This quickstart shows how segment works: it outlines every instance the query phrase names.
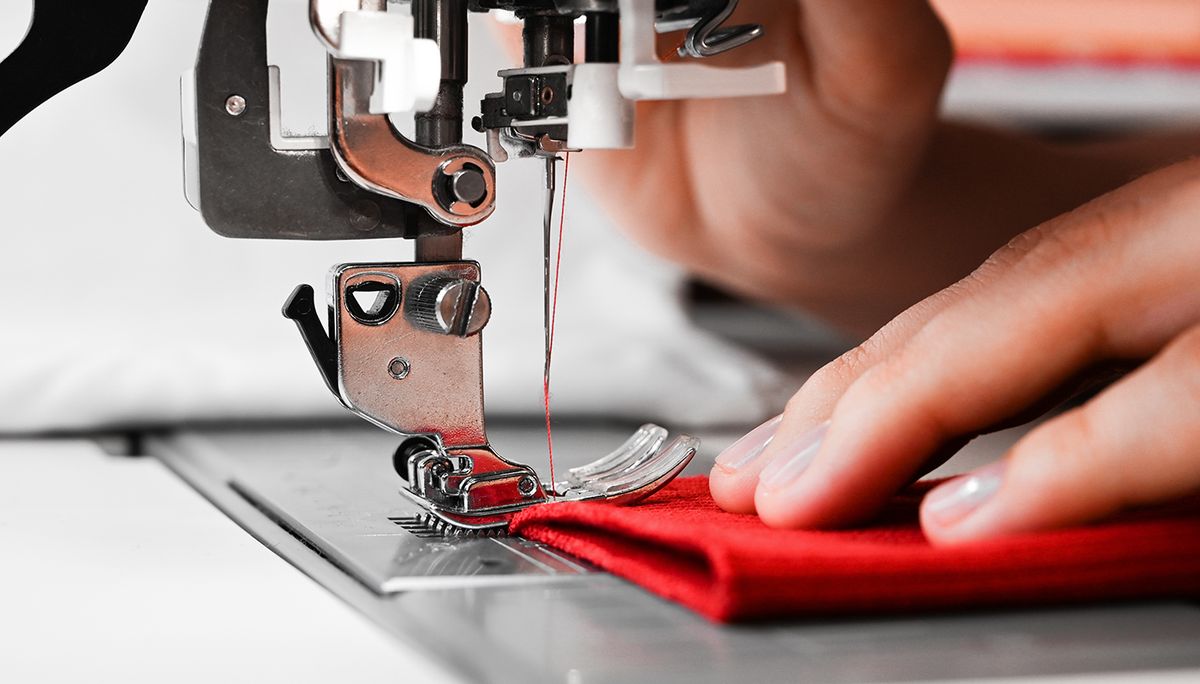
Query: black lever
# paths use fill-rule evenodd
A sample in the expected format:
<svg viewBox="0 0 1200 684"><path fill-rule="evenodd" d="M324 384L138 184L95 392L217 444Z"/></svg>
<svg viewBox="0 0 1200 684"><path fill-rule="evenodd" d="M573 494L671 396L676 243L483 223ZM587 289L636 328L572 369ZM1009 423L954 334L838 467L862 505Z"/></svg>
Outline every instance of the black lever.
<svg viewBox="0 0 1200 684"><path fill-rule="evenodd" d="M316 311L313 288L305 283L295 288L284 304L282 311L283 316L295 322L329 390L345 405L338 390L337 369L337 350L335 342L325 330Z"/></svg>

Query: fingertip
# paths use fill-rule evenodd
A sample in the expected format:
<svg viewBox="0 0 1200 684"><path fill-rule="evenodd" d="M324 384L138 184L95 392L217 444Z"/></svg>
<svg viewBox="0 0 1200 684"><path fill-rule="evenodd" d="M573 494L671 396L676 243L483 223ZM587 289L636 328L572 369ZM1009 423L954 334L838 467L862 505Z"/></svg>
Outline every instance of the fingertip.
<svg viewBox="0 0 1200 684"><path fill-rule="evenodd" d="M951 546L969 543L986 539L986 535L981 535L970 527L960 527L946 524L930 513L927 506L922 502L919 512L919 524L922 532L929 543L935 546Z"/></svg>
<svg viewBox="0 0 1200 684"><path fill-rule="evenodd" d="M938 485L926 494L919 507L919 522L926 537L933 545L946 546L981 541L999 536L1003 531L1004 503L1000 496L1010 464L1005 460L991 464Z"/></svg>
<svg viewBox="0 0 1200 684"><path fill-rule="evenodd" d="M710 493L715 503L722 509L731 513L747 514L755 512L754 491L758 476L748 477L731 470L717 463L711 470L709 478L709 485Z"/></svg>
<svg viewBox="0 0 1200 684"><path fill-rule="evenodd" d="M718 506L727 511L737 513L754 513L754 489L761 471L767 459L765 454L782 422L783 416L775 416L749 432L724 449L717 457L709 476L710 493Z"/></svg>
<svg viewBox="0 0 1200 684"><path fill-rule="evenodd" d="M805 491L808 487L782 490L766 487L761 484L756 489L754 501L756 511L766 526L779 529L828 529L842 527L861 521L865 516L855 509L844 505L841 500L822 497L819 493Z"/></svg>
<svg viewBox="0 0 1200 684"><path fill-rule="evenodd" d="M755 489L754 502L755 509L763 523L769 527L780 529L794 529L802 526L803 519L801 509L792 501L781 492L771 490L760 486Z"/></svg>

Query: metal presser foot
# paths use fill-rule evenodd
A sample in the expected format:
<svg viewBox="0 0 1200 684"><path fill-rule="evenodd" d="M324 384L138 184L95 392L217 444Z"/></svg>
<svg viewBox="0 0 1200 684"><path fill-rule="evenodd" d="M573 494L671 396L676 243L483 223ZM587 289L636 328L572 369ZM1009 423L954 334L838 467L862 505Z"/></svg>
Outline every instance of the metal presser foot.
<svg viewBox="0 0 1200 684"><path fill-rule="evenodd" d="M515 512L531 505L551 501L600 501L623 504L638 501L665 486L685 468L697 451L699 440L683 435L669 440L666 429L646 424L613 452L587 465L569 470L565 481L544 483L530 466L503 459L488 444L483 415L481 331L491 314L490 298L481 285L478 263L456 261L439 263L379 264L343 264L330 271L329 333L319 320L312 286L298 285L283 308L284 316L295 321L329 389L343 405L369 421L405 437L394 455L393 465L405 482L400 490L430 512L439 522L456 530L486 531L504 529Z"/></svg>

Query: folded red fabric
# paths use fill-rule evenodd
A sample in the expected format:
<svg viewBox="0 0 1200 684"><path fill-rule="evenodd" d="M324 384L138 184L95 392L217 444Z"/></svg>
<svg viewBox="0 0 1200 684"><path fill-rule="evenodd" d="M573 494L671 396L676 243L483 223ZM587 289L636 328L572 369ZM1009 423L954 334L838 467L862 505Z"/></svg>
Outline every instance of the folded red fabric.
<svg viewBox="0 0 1200 684"><path fill-rule="evenodd" d="M575 555L718 621L732 621L773 617L920 611L1074 603L1102 600L1200 597L1200 496L1166 508L1136 513L1094 526L1028 535L961 547L932 547L918 527L917 506L929 485L919 485L896 497L874 525L862 529L827 531L769 529L754 516L730 514L718 509L709 497L706 477L679 479L640 506L617 507L594 503L559 503L534 507L520 513L512 523L512 531Z"/></svg>

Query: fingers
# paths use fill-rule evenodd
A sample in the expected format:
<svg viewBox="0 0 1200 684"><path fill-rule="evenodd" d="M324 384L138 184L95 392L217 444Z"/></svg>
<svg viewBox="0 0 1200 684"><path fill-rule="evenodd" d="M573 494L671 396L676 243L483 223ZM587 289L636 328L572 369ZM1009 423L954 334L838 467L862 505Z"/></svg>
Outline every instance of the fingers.
<svg viewBox="0 0 1200 684"><path fill-rule="evenodd" d="M834 104L847 105L846 110L876 112L890 106L930 107L930 98L913 95L937 96L953 56L953 50L946 28L927 0L856 0L833 2L822 0L801 0L801 31L808 48L813 89Z"/></svg>
<svg viewBox="0 0 1200 684"><path fill-rule="evenodd" d="M1083 406L1044 424L1016 444L1005 460L940 486L928 494L921 508L922 525L929 539L937 544L951 544L1013 534L1058 528L1092 521L1128 508L1167 501L1200 489L1200 325L1178 338L1154 359Z"/></svg>
<svg viewBox="0 0 1200 684"><path fill-rule="evenodd" d="M717 505L730 512L747 513L755 511L754 498L760 475L771 459L764 457L769 447L778 439L774 451L794 452L794 444L806 441L810 433L828 421L835 405L847 388L865 372L900 349L916 331L920 330L929 319L966 294L964 288L949 288L929 298L907 310L859 346L818 370L808 379L789 403L788 410L781 416L771 419L737 441L718 456L710 475L710 491Z"/></svg>
<svg viewBox="0 0 1200 684"><path fill-rule="evenodd" d="M753 509L769 524L779 527L844 525L870 516L890 495L911 480L922 462L947 442L1012 416L1097 359L1150 354L1200 316L1200 296L1193 284L1200 281L1199 238L1183 219L1200 209L1199 165L1193 163L1152 175L1015 241L958 286L954 300L919 325L898 348L853 379L839 397L797 398L786 411L807 427L832 402L831 424L816 448L797 437L794 442L776 438L762 453ZM1169 302L1148 315L1149 302ZM792 423L786 415L779 430Z"/></svg>

